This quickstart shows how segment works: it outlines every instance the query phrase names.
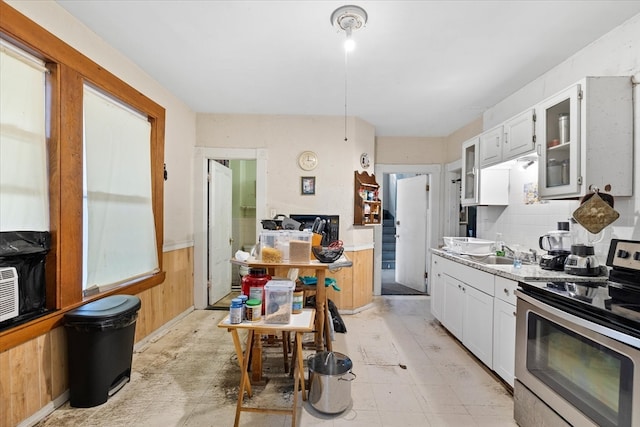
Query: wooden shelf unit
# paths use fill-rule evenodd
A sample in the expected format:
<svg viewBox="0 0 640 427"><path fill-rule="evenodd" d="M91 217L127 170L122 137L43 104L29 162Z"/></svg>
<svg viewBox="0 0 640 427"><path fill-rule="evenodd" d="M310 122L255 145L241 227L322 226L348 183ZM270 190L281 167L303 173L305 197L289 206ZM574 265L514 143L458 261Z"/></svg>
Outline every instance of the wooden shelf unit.
<svg viewBox="0 0 640 427"><path fill-rule="evenodd" d="M382 202L379 193L379 184L376 182L374 174L370 175L366 172L359 173L358 171L354 171L354 225L370 225L381 224L382 218Z"/></svg>

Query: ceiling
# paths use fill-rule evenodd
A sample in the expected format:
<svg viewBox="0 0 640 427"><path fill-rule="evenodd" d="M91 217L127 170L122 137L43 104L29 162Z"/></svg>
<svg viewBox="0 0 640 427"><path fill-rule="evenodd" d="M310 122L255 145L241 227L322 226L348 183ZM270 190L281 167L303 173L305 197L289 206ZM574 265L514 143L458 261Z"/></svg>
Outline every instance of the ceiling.
<svg viewBox="0 0 640 427"><path fill-rule="evenodd" d="M127 0L57 0L60 5L139 66L196 112L260 114L345 115L345 94L348 114L360 117L375 126L377 136L445 136L476 119L486 110L603 35L640 12L640 1L598 0L547 1L543 0L461 1L295 1ZM349 54L346 67L342 44L346 36L331 25L330 16L335 9L346 4L355 4L365 9L369 18L365 27L353 33L357 48Z"/></svg>

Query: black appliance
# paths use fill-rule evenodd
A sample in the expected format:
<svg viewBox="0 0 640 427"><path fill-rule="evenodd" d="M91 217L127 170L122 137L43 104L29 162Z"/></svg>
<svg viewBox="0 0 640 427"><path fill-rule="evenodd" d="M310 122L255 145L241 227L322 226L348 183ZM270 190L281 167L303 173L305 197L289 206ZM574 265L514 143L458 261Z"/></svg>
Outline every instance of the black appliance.
<svg viewBox="0 0 640 427"><path fill-rule="evenodd" d="M569 231L569 222L558 222L558 229L549 232L539 238L539 247L548 253L541 255L539 264L542 269L561 271L565 269L565 264L567 256L571 254L570 247L571 235Z"/></svg>
<svg viewBox="0 0 640 427"><path fill-rule="evenodd" d="M570 255L570 252L561 250L556 251L552 250L545 254L541 255L539 264L542 269L560 271L564 270L565 262L568 255Z"/></svg>
<svg viewBox="0 0 640 427"><path fill-rule="evenodd" d="M339 215L308 214L290 214L289 217L293 220L300 222L302 230L312 230L312 229L317 218L325 221L322 232L323 236L322 243L321 243L324 247L334 241L339 240Z"/></svg>

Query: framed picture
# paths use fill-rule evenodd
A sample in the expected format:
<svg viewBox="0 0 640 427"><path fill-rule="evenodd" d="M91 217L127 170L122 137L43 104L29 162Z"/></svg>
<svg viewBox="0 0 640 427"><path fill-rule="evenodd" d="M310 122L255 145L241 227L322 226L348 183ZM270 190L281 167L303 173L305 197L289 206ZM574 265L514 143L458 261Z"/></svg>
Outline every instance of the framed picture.
<svg viewBox="0 0 640 427"><path fill-rule="evenodd" d="M314 177L304 176L302 177L301 178L301 194L304 195L315 195L316 178Z"/></svg>

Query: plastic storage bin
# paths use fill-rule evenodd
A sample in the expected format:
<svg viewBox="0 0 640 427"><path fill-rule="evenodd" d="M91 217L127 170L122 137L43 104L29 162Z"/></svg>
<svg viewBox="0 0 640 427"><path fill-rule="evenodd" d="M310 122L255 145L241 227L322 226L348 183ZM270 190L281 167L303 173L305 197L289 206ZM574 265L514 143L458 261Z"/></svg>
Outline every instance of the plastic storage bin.
<svg viewBox="0 0 640 427"><path fill-rule="evenodd" d="M266 308L264 322L270 324L289 324L292 312L293 292L295 288L294 282L289 280L270 280L265 286L265 298Z"/></svg>
<svg viewBox="0 0 640 427"><path fill-rule="evenodd" d="M260 234L260 254L262 262L267 263L279 263L289 259L289 232L287 231L281 230L279 231L262 231Z"/></svg>
<svg viewBox="0 0 640 427"><path fill-rule="evenodd" d="M309 262L310 258L312 242L312 237L313 233L310 231L289 231L289 261L298 263L301 262Z"/></svg>
<svg viewBox="0 0 640 427"><path fill-rule="evenodd" d="M65 314L65 326L67 333L69 372L70 405L74 407L93 407L101 404L123 387L130 379L136 320L141 303L139 297L127 295L114 295L87 304Z"/></svg>

